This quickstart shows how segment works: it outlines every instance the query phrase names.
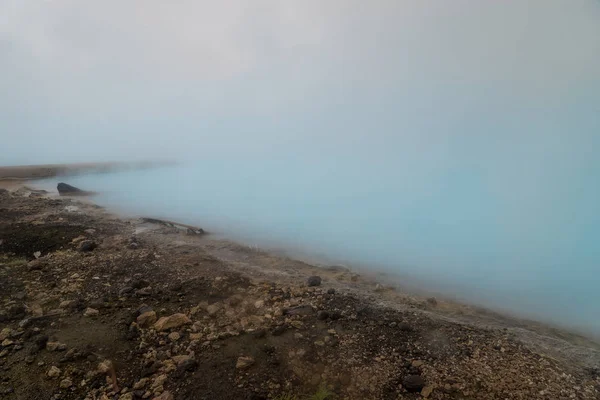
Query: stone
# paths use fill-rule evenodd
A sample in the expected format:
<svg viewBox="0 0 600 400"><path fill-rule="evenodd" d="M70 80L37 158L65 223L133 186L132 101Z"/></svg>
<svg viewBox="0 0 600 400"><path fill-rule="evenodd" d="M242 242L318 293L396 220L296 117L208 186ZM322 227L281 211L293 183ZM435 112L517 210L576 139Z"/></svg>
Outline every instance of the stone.
<svg viewBox="0 0 600 400"><path fill-rule="evenodd" d="M313 307L309 305L300 305L302 306L298 306L290 308L284 310L284 314L287 315L310 315L314 314L315 311Z"/></svg>
<svg viewBox="0 0 600 400"><path fill-rule="evenodd" d="M84 240L80 242L78 246L78 250L82 252L89 252L94 250L97 246L97 245L94 241L88 240Z"/></svg>
<svg viewBox="0 0 600 400"><path fill-rule="evenodd" d="M290 323L293 327L297 329L301 329L305 326L303 322L298 320L295 320Z"/></svg>
<svg viewBox="0 0 600 400"><path fill-rule="evenodd" d="M68 184L61 182L57 184L57 189L60 195L80 195L86 193L86 192L78 188Z"/></svg>
<svg viewBox="0 0 600 400"><path fill-rule="evenodd" d="M71 379L67 378L64 378L60 383L60 387L64 389L71 387L73 384Z"/></svg>
<svg viewBox="0 0 600 400"><path fill-rule="evenodd" d="M423 378L421 376L417 375L408 375L406 376L405 376L402 382L403 387L409 392L420 392L425 386L425 382Z"/></svg>
<svg viewBox="0 0 600 400"><path fill-rule="evenodd" d="M67 309L71 307L71 305L75 302L71 300L64 300L59 304L59 308L63 309Z"/></svg>
<svg viewBox="0 0 600 400"><path fill-rule="evenodd" d="M133 389L135 390L139 390L145 388L149 380L149 378L143 378L134 384Z"/></svg>
<svg viewBox="0 0 600 400"><path fill-rule="evenodd" d="M11 332L11 329L9 328L5 328L0 331L0 341L2 341L10 336Z"/></svg>
<svg viewBox="0 0 600 400"><path fill-rule="evenodd" d="M138 316L136 320L137 324L142 328L147 328L151 326L156 323L157 319L156 312L154 311L147 311Z"/></svg>
<svg viewBox="0 0 600 400"><path fill-rule="evenodd" d="M427 398L430 396L433 391L433 386L425 386L421 391L421 395L422 397Z"/></svg>
<svg viewBox="0 0 600 400"><path fill-rule="evenodd" d="M52 366L47 372L46 374L48 377L55 378L61 375L61 370L55 366Z"/></svg>
<svg viewBox="0 0 600 400"><path fill-rule="evenodd" d="M181 362L177 365L178 370L192 372L197 368L198 364L196 360L194 358L188 357L188 358Z"/></svg>
<svg viewBox="0 0 600 400"><path fill-rule="evenodd" d="M322 281L322 280L320 276L310 276L307 280L307 285L310 287L320 286Z"/></svg>
<svg viewBox="0 0 600 400"><path fill-rule="evenodd" d="M320 320L326 320L328 319L330 315L328 311L322 310L317 312L317 319Z"/></svg>
<svg viewBox="0 0 600 400"><path fill-rule="evenodd" d="M154 324L154 328L158 331L164 331L169 329L178 328L185 325L193 323L186 315L181 313L177 313L167 317L162 317Z"/></svg>
<svg viewBox="0 0 600 400"><path fill-rule="evenodd" d="M181 336L178 332L174 331L176 332L172 332L168 335L168 339L173 342L174 342L178 341L181 337Z"/></svg>
<svg viewBox="0 0 600 400"><path fill-rule="evenodd" d="M248 368L254 364L255 360L251 357L246 356L242 356L237 359L236 366L237 369L244 369Z"/></svg>
<svg viewBox="0 0 600 400"><path fill-rule="evenodd" d="M327 290L327 294L332 295L334 295L336 292L334 288L331 288Z"/></svg>
<svg viewBox="0 0 600 400"><path fill-rule="evenodd" d="M207 313L211 316L217 315L216 314L217 312L221 310L221 306L219 304L215 303L215 304L208 305L206 308Z"/></svg>
<svg viewBox="0 0 600 400"><path fill-rule="evenodd" d="M7 347L13 345L14 343L13 341L7 338L8 339L4 339L1 343L1 344L3 347Z"/></svg>
<svg viewBox="0 0 600 400"><path fill-rule="evenodd" d="M123 393L120 397L119 395L119 400L134 400L134 396L133 393L129 392L124 394Z"/></svg>
<svg viewBox="0 0 600 400"><path fill-rule="evenodd" d="M96 309L88 307L85 311L83 315L85 317L95 317L99 315L99 311Z"/></svg>
<svg viewBox="0 0 600 400"><path fill-rule="evenodd" d="M134 289L133 287L127 286L119 290L119 294L118 292L119 297L125 297L130 294L133 293Z"/></svg>
<svg viewBox="0 0 600 400"><path fill-rule="evenodd" d="M255 308L259 309L263 307L264 307L264 300L257 300L254 304Z"/></svg>
<svg viewBox="0 0 600 400"><path fill-rule="evenodd" d="M61 343L57 342L47 342L46 345L46 349L49 351L62 351L66 350L67 347L66 344Z"/></svg>
<svg viewBox="0 0 600 400"><path fill-rule="evenodd" d="M136 291L135 294L138 296L151 296L152 294L152 289L150 286L146 286L148 287L145 287Z"/></svg>
<svg viewBox="0 0 600 400"><path fill-rule="evenodd" d="M164 391L160 396L152 398L154 399L152 400L174 400L174 396L168 391Z"/></svg>
<svg viewBox="0 0 600 400"><path fill-rule="evenodd" d="M151 386L152 388L156 388L163 385L167 380L168 379L167 375L163 374L155 378Z"/></svg>
<svg viewBox="0 0 600 400"><path fill-rule="evenodd" d="M427 303L428 303L433 306L436 306L438 303L436 298L435 297L431 297L427 299Z"/></svg>

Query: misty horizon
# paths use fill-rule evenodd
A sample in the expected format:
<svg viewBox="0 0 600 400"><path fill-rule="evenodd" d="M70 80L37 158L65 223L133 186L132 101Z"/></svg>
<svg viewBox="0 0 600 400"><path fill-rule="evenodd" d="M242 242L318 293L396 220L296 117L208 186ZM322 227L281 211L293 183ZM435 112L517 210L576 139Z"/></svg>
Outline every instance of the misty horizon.
<svg viewBox="0 0 600 400"><path fill-rule="evenodd" d="M356 1L252 2L133 2L7 1L0 4L0 165L163 159L179 160L180 167L73 179L88 190L105 190L108 204L208 222L256 243L276 242L418 278L424 285L446 283L459 297L469 291L469 299L557 323L599 332L600 298L597 293L600 257L596 242L600 234L600 190L595 187L600 165L594 150L600 147L600 2L593 0L478 1L426 2L416 0L363 2Z"/></svg>

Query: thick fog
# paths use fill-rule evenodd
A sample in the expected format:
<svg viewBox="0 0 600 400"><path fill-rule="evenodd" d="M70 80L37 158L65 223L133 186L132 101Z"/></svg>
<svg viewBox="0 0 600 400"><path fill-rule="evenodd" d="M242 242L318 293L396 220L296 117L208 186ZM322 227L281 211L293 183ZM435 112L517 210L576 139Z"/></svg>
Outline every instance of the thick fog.
<svg viewBox="0 0 600 400"><path fill-rule="evenodd" d="M600 186L600 1L588 0L425 1L421 0L185 1L150 1L2 0L0 10L0 164L125 160L178 159L184 165L166 170L79 179L75 182L112 193L103 200L112 205L203 222L258 244L275 243L411 277L462 298L548 320L600 332Z"/></svg>

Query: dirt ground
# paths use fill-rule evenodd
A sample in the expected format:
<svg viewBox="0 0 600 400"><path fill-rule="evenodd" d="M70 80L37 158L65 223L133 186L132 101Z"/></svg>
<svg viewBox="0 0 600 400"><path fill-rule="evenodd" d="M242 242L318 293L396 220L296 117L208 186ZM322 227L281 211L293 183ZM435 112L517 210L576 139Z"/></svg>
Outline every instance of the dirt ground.
<svg viewBox="0 0 600 400"><path fill-rule="evenodd" d="M0 189L0 399L289 399L600 399L599 345L585 337L439 299L423 299L377 283L343 267L318 268L307 263L167 225L117 218L96 205L69 198L49 198L41 193L13 186L10 191Z"/></svg>

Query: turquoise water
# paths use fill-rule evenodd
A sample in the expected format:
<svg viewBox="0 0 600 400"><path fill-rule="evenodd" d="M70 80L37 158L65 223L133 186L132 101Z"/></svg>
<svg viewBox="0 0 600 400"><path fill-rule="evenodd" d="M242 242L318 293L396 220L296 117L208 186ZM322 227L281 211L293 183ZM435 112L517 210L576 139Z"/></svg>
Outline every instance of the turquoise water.
<svg viewBox="0 0 600 400"><path fill-rule="evenodd" d="M491 159L476 165L444 163L443 168L418 168L418 157L408 162L385 156L368 163L352 158L337 158L313 163L291 156L286 158L226 160L210 159L159 169L65 178L67 182L85 189L103 192L96 199L99 203L124 212L187 221L253 245L286 248L323 256L331 260L356 264L377 271L393 272L395 276L418 282L426 289L441 291L461 299L564 325L600 332L599 248L600 219L596 210L600 200L591 180L578 166L553 168L555 173L549 180L539 176L528 186L532 171L523 170L503 183L503 174L495 174Z"/></svg>

